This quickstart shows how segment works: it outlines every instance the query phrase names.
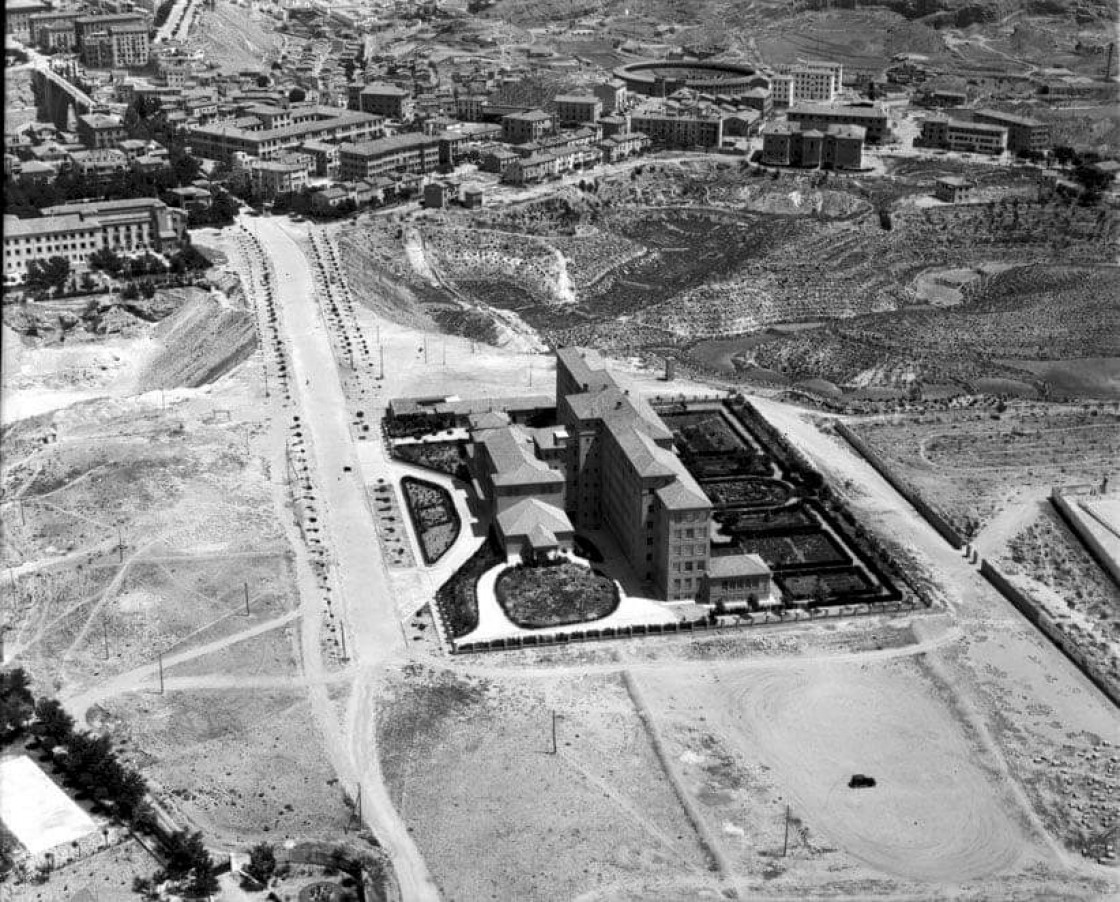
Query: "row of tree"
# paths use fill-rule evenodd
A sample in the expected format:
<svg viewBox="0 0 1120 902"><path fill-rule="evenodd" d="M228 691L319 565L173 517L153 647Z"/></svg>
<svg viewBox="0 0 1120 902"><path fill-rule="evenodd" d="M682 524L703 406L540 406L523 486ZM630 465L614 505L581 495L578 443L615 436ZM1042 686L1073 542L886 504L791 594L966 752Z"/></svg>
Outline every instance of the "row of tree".
<svg viewBox="0 0 1120 902"><path fill-rule="evenodd" d="M138 880L135 889L149 894L156 886L168 880L177 882L182 890L195 895L216 891L215 865L204 845L201 833L184 830L169 834L160 832L152 809L146 800L148 786L140 773L119 761L108 737L77 729L73 718L55 698L34 698L28 676L22 668L0 671L0 748L29 731L38 746L47 752L66 782L87 796L111 809L117 819L135 829L151 833L160 840L167 864L149 880ZM12 867L11 848L6 844L0 847L0 877Z"/></svg>

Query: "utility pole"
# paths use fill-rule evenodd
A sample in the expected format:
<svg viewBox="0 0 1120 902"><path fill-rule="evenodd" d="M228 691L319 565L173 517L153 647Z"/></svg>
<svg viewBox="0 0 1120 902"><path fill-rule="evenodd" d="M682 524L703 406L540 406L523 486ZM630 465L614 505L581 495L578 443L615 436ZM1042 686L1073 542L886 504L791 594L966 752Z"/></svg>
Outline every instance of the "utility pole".
<svg viewBox="0 0 1120 902"><path fill-rule="evenodd" d="M160 694L164 694L164 677L162 661L162 652L158 652L158 663L160 687Z"/></svg>
<svg viewBox="0 0 1120 902"><path fill-rule="evenodd" d="M785 832L782 857L786 857L788 850L789 831L790 813L790 807L787 802L785 820Z"/></svg>
<svg viewBox="0 0 1120 902"><path fill-rule="evenodd" d="M341 641L342 655L344 659L348 657L347 655L345 635L345 626L340 617L339 624Z"/></svg>
<svg viewBox="0 0 1120 902"><path fill-rule="evenodd" d="M557 717L554 708L551 712L551 750L550 754L554 755L557 754Z"/></svg>
<svg viewBox="0 0 1120 902"><path fill-rule="evenodd" d="M249 597L248 584L246 580L243 584L244 588L244 599L246 616L250 616Z"/></svg>
<svg viewBox="0 0 1120 902"><path fill-rule="evenodd" d="M380 373L380 378L383 379L385 371L384 368L384 346L379 344Z"/></svg>

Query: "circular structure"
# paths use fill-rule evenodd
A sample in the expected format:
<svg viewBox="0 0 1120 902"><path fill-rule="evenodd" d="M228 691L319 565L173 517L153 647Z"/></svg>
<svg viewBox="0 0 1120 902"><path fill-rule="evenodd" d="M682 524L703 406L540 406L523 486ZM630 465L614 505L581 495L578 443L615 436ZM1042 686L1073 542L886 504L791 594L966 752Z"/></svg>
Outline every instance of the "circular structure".
<svg viewBox="0 0 1120 902"><path fill-rule="evenodd" d="M629 91L649 96L667 96L684 87L703 93L731 96L740 96L759 88L765 89L770 87L769 79L751 66L728 63L693 61L645 61L622 66L614 69L614 75L625 83Z"/></svg>

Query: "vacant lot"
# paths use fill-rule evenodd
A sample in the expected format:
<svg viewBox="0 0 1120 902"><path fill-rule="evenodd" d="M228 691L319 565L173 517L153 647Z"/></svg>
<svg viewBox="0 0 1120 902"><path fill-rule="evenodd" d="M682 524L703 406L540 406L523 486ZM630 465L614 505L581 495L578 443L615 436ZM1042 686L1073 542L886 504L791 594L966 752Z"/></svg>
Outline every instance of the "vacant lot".
<svg viewBox="0 0 1120 902"><path fill-rule="evenodd" d="M666 779L627 693L615 676L523 681L516 678L479 681L412 668L391 681L379 726L384 772L393 797L447 900L509 899L532 900L572 899L617 881L654 888L679 877L706 878L707 863L694 831ZM558 752L550 755L552 714L557 716Z"/></svg>
<svg viewBox="0 0 1120 902"><path fill-rule="evenodd" d="M305 692L259 689L131 694L103 704L104 718L128 757L135 756L145 773L183 814L221 838L245 840L259 836L281 842L284 838L328 836L345 830L349 814L333 771L319 743L307 740L316 728Z"/></svg>
<svg viewBox="0 0 1120 902"><path fill-rule="evenodd" d="M930 503L944 513L966 535L975 536L1015 495L1031 487L1045 489L1052 485L1097 482L1112 469L1120 454L1120 418L1108 409L1064 408L1046 405L1014 405L1001 414L972 411L943 412L926 416L861 423L857 430Z"/></svg>

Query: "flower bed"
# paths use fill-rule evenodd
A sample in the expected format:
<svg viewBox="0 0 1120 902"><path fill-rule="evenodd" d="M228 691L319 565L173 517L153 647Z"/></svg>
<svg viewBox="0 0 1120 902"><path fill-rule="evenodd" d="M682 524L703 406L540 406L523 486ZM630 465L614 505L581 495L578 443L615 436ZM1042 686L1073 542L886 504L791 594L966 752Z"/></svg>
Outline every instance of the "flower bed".
<svg viewBox="0 0 1120 902"><path fill-rule="evenodd" d="M413 526L420 540L422 553L426 563L430 565L439 560L455 542L460 530L459 518L452 499L442 487L406 476L401 482Z"/></svg>
<svg viewBox="0 0 1120 902"><path fill-rule="evenodd" d="M486 541L436 593L435 600L443 619L447 631L451 639L458 639L473 631L478 625L477 583L481 575L504 560L492 541Z"/></svg>
<svg viewBox="0 0 1120 902"><path fill-rule="evenodd" d="M497 599L510 620L522 628L533 629L582 623L602 619L615 611L620 601L617 588L613 582L595 574L587 568L570 563L547 566L519 566L503 572L496 582Z"/></svg>
<svg viewBox="0 0 1120 902"><path fill-rule="evenodd" d="M724 482L706 484L704 489L715 506L739 505L750 506L775 506L785 503L791 496L792 492L789 486L777 480L761 478L741 478Z"/></svg>
<svg viewBox="0 0 1120 902"><path fill-rule="evenodd" d="M426 442L418 444L393 445L393 455L402 461L450 475L465 481L469 479L462 442Z"/></svg>
<svg viewBox="0 0 1120 902"><path fill-rule="evenodd" d="M740 540L744 551L759 554L770 567L777 569L817 566L824 564L850 563L848 556L827 533L819 532L811 532L786 536L745 537Z"/></svg>

